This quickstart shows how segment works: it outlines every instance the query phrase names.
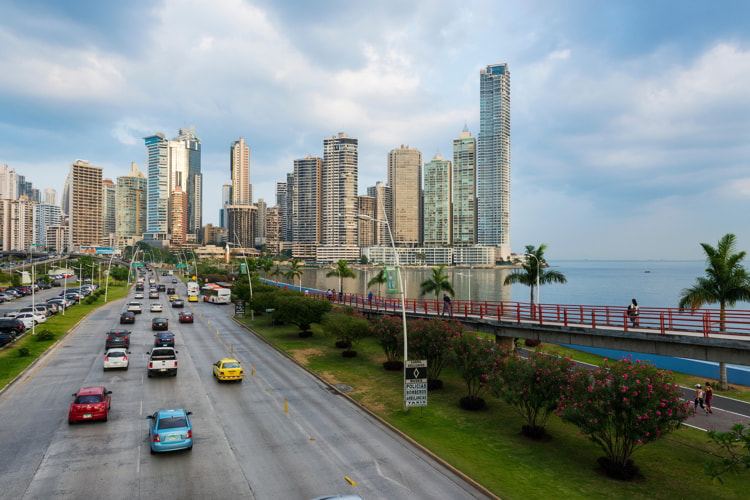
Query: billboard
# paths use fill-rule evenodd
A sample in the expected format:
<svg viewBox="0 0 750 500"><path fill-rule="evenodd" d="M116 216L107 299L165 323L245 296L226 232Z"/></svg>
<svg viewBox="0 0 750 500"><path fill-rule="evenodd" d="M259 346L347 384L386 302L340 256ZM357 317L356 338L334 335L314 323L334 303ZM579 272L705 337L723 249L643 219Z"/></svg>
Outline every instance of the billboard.
<svg viewBox="0 0 750 500"><path fill-rule="evenodd" d="M101 255L111 255L115 253L115 248L111 247L95 247L92 246L88 247L80 247L80 252L85 253Z"/></svg>

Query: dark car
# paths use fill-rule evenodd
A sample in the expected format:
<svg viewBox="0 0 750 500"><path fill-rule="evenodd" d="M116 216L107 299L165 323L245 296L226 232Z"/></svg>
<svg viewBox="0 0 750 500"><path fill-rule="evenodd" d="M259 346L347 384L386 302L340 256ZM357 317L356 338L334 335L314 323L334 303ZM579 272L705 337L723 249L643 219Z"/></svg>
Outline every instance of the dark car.
<svg viewBox="0 0 750 500"><path fill-rule="evenodd" d="M152 321L152 330L156 331L159 330L167 330L168 328L168 320L167 318L155 317Z"/></svg>
<svg viewBox="0 0 750 500"><path fill-rule="evenodd" d="M168 287L166 290L166 294L169 295L175 295L176 293L176 291L174 287Z"/></svg>
<svg viewBox="0 0 750 500"><path fill-rule="evenodd" d="M135 322L136 317L134 312L132 311L124 311L121 315L120 320L120 324L132 323L136 323Z"/></svg>
<svg viewBox="0 0 750 500"><path fill-rule="evenodd" d="M1 347L12 342L15 338L15 336L11 333L0 333L0 347Z"/></svg>
<svg viewBox="0 0 750 500"><path fill-rule="evenodd" d="M172 301L172 307L175 308L184 308L184 300L182 299L176 299Z"/></svg>
<svg viewBox="0 0 750 500"><path fill-rule="evenodd" d="M114 347L120 347L129 348L130 344L130 336L131 332L127 330L113 329L108 332L105 343L105 348L108 349Z"/></svg>
<svg viewBox="0 0 750 500"><path fill-rule="evenodd" d="M174 335L170 332L160 332L155 334L154 347L174 347L175 343Z"/></svg>
<svg viewBox="0 0 750 500"><path fill-rule="evenodd" d="M182 323L193 323L194 321L193 313L188 311L185 311L180 313L179 318L179 322Z"/></svg>
<svg viewBox="0 0 750 500"><path fill-rule="evenodd" d="M54 280L51 282L51 286L54 287L60 287L61 285L60 281L56 280Z"/></svg>
<svg viewBox="0 0 750 500"><path fill-rule="evenodd" d="M23 322L19 319L14 318L10 318L0 317L0 333L9 333L15 336L17 336L24 332L26 328Z"/></svg>
<svg viewBox="0 0 750 500"><path fill-rule="evenodd" d="M157 289L160 292L164 292L166 288L164 284L158 284Z"/></svg>
<svg viewBox="0 0 750 500"><path fill-rule="evenodd" d="M143 283L137 283L135 289L137 291L144 291L144 287Z"/></svg>

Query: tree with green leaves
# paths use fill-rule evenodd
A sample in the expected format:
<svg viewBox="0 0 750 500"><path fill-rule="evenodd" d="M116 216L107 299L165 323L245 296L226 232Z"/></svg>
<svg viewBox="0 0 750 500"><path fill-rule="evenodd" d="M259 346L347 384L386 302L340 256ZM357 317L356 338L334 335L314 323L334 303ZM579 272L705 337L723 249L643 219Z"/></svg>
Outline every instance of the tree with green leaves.
<svg viewBox="0 0 750 500"><path fill-rule="evenodd" d="M450 351L453 347L453 340L463 333L463 327L456 321L444 321L440 319L434 318L432 319L420 319L409 322L408 327L408 350L410 359L420 359L427 360L428 390L439 389L444 385L439 378L442 371L449 364L450 356Z"/></svg>
<svg viewBox="0 0 750 500"><path fill-rule="evenodd" d="M434 293L437 299L439 298L441 293L447 293L454 297L455 293L453 287L447 276L443 274L443 270L446 264L442 264L437 268L432 268L432 276L428 279L421 283L420 287L422 296L429 293Z"/></svg>
<svg viewBox="0 0 750 500"><path fill-rule="evenodd" d="M382 364L386 370L401 370L403 367L403 322L401 317L386 315L379 315L371 320L370 325L371 334L382 348L386 357L386 361Z"/></svg>
<svg viewBox="0 0 750 500"><path fill-rule="evenodd" d="M459 375L465 382L468 394L459 400L461 408L469 410L479 410L485 408L486 404L481 395L486 389L485 382L497 363L498 356L502 355L500 348L493 340L483 338L467 332L462 331L460 335L455 336L452 340L452 348L448 351L450 365L454 367Z"/></svg>
<svg viewBox="0 0 750 500"><path fill-rule="evenodd" d="M530 351L527 358L516 352L508 352L506 356L498 358L498 363L487 379L488 390L513 408L526 422L522 429L524 435L533 439L540 439L546 436L545 426L549 416L554 413L563 394L573 363L570 359L547 354Z"/></svg>
<svg viewBox="0 0 750 500"><path fill-rule="evenodd" d="M387 282L387 277L384 269L380 269L380 270L373 278L368 281L367 285L368 289L374 285L378 285L378 295L381 296L381 286Z"/></svg>
<svg viewBox="0 0 750 500"><path fill-rule="evenodd" d="M346 349L342 354L343 357L356 357L356 352L351 348L357 345L362 339L370 335L370 326L368 321L354 309L350 307L344 308L337 308L332 311L325 314L321 323L326 333L338 341L342 342Z"/></svg>
<svg viewBox="0 0 750 500"><path fill-rule="evenodd" d="M297 292L286 294L282 294L276 297L274 304L273 319L293 324L298 326L300 330L299 337L308 337L312 336L311 327L312 323L320 323L324 314L331 310L332 305L329 301L319 300L303 296Z"/></svg>
<svg viewBox="0 0 750 500"><path fill-rule="evenodd" d="M277 263L270 273L272 277L277 277L284 275L284 273L281 268Z"/></svg>
<svg viewBox="0 0 750 500"><path fill-rule="evenodd" d="M356 276L353 270L348 266L348 261L342 259L337 262L336 267L327 273L326 277L338 276L339 280L339 291L343 292L343 278L355 278Z"/></svg>
<svg viewBox="0 0 750 500"><path fill-rule="evenodd" d="M266 256L264 256L258 260L258 268L262 270L266 279L274 266L273 260Z"/></svg>
<svg viewBox="0 0 750 500"><path fill-rule="evenodd" d="M522 262L522 269L513 271L506 276L504 283L506 285L517 283L525 285L530 287L530 301L533 305L538 303L539 292L536 288L538 275L538 280L539 286L552 283L559 283L563 284L567 282L566 277L560 271L545 269L546 261L544 257L544 253L547 248L547 244L541 244L538 248L534 248L532 244L525 247L526 259Z"/></svg>
<svg viewBox="0 0 750 500"><path fill-rule="evenodd" d="M697 278L696 283L693 287L682 290L678 306L682 309L688 308L696 309L708 304L718 303L720 310L719 326L721 332L725 331L725 307L732 307L739 301L750 301L750 276L741 263L746 255L744 251L736 252L736 235L729 233L720 239L716 248L706 243L700 243L707 258L706 276ZM726 363L720 362L720 390L727 390L728 384Z"/></svg>
<svg viewBox="0 0 750 500"><path fill-rule="evenodd" d="M728 432L718 432L712 429L708 433L709 438L723 449L726 454L720 455L718 460L714 459L710 460L704 464L704 472L712 478L723 483L722 475L726 473L737 474L750 470L750 427L746 427L741 423L735 423Z"/></svg>
<svg viewBox="0 0 750 500"><path fill-rule="evenodd" d="M302 269L303 265L302 261L296 258L291 261L288 269L284 275L287 278L292 280L292 285L294 285L294 279L299 278L301 287L301 276L305 273Z"/></svg>

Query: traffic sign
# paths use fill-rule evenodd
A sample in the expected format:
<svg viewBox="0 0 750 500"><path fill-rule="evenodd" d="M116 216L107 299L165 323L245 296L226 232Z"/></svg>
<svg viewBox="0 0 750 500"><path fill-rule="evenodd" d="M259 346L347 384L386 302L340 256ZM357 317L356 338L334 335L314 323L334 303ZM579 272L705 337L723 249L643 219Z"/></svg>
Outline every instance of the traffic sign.
<svg viewBox="0 0 750 500"><path fill-rule="evenodd" d="M245 307L245 305L243 301L239 301L235 302L235 315L237 316L244 317Z"/></svg>
<svg viewBox="0 0 750 500"><path fill-rule="evenodd" d="M428 400L427 367L427 360L407 360L404 369L404 387L405 407L427 406Z"/></svg>

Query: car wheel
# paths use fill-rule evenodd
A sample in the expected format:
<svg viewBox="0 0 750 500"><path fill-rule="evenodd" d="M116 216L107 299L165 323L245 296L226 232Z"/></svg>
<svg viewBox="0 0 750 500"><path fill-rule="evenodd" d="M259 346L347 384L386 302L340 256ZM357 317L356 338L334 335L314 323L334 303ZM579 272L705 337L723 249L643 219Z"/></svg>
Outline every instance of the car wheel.
<svg viewBox="0 0 750 500"><path fill-rule="evenodd" d="M150 448L150 452L153 456L156 452L152 449L154 448Z"/></svg>
<svg viewBox="0 0 750 500"><path fill-rule="evenodd" d="M69 425L73 425L74 423L74 421L69 419L68 422Z"/></svg>
<svg viewBox="0 0 750 500"><path fill-rule="evenodd" d="M148 372L148 378L151 378L152 376L151 372Z"/></svg>
<svg viewBox="0 0 750 500"><path fill-rule="evenodd" d="M108 417L106 414L105 417L103 419L104 422L107 422L108 421Z"/></svg>
<svg viewBox="0 0 750 500"><path fill-rule="evenodd" d="M192 444L191 446L187 448L187 451L191 451L193 447Z"/></svg>

